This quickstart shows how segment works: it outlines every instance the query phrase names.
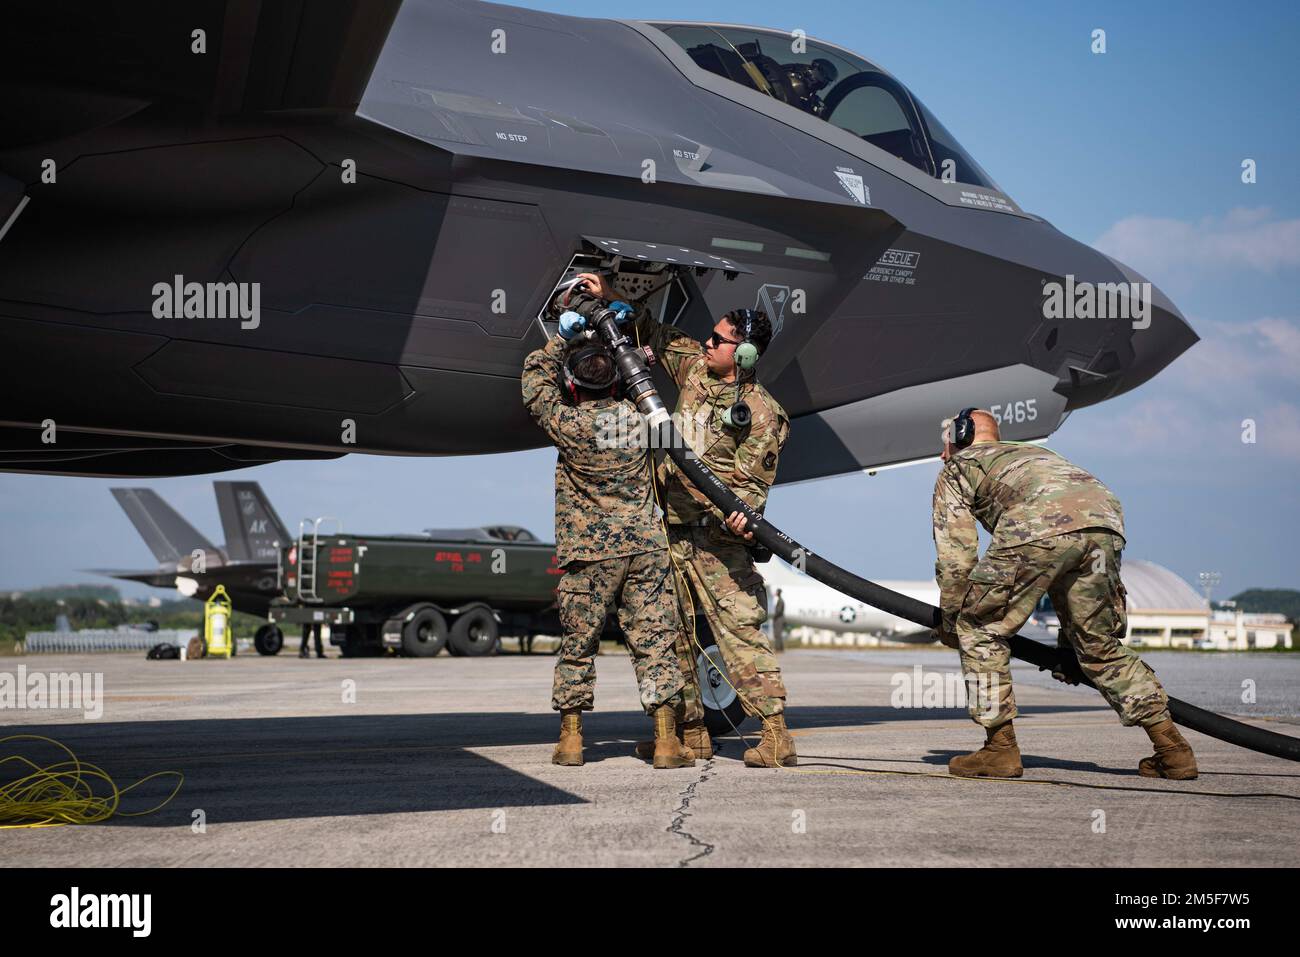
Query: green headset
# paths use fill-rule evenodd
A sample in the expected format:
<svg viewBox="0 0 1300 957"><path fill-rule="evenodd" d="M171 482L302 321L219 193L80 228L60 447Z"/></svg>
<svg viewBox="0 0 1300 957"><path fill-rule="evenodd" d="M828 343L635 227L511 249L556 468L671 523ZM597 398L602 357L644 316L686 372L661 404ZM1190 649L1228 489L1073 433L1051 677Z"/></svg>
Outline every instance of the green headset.
<svg viewBox="0 0 1300 957"><path fill-rule="evenodd" d="M743 322L743 329L741 342L735 347L734 358L736 366L743 371L750 371L756 364L760 355L759 347L751 340L752 327L756 314L754 310L748 309L736 309L727 315L734 326L739 328Z"/></svg>
<svg viewBox="0 0 1300 957"><path fill-rule="evenodd" d="M736 346L734 352L734 363L741 372L747 372L753 369L760 357L760 349L751 339L753 324L757 314L753 309L736 309L726 315L732 325L742 331L742 339ZM732 406L724 411L722 416L724 424L728 427L742 429L748 427L752 420L752 413L748 405L741 398L741 375L736 375L736 399Z"/></svg>

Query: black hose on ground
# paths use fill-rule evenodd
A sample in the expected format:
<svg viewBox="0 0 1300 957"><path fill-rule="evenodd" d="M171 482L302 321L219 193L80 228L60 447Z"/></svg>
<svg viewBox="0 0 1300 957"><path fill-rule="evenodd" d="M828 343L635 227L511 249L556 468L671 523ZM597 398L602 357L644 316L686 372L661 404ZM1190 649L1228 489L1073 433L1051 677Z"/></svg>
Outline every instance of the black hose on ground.
<svg viewBox="0 0 1300 957"><path fill-rule="evenodd" d="M618 328L612 313L594 311L591 316L604 339L614 351L623 381L636 383L629 396L646 417L658 448L663 448L687 477L725 516L737 511L745 515L756 541L821 583L883 611L925 627L935 627L940 621L939 609L868 581L805 549L741 500L704 465L684 441L651 383L642 352ZM1294 761L1300 761L1300 738L1263 730L1210 712L1170 696L1169 706L1172 719L1182 726L1243 748ZM1012 656L1045 669L1075 671L1078 663L1068 661L1058 649L1016 634L1009 641Z"/></svg>

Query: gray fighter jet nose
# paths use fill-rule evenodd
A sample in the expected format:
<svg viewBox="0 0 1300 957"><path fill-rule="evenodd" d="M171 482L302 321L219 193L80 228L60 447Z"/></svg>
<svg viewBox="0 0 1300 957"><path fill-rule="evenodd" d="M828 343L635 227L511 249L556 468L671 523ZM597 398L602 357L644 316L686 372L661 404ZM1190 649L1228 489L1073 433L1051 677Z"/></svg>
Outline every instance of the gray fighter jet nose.
<svg viewBox="0 0 1300 957"><path fill-rule="evenodd" d="M1178 309L1161 290L1122 264L1112 260L1132 287L1132 297L1123 306L1121 323L1131 326L1131 332L1123 328L1105 333L1104 337L1091 343L1099 349L1087 364L1066 363L1058 391L1067 396L1067 409L1082 408L1131 391L1152 378L1200 339Z"/></svg>
<svg viewBox="0 0 1300 957"><path fill-rule="evenodd" d="M1198 336L1175 306L1153 285L1150 324L1145 328L1134 328L1131 343L1134 353L1132 365L1124 374L1120 387L1115 394L1122 394L1148 381L1199 340Z"/></svg>
<svg viewBox="0 0 1300 957"><path fill-rule="evenodd" d="M1118 278L1131 289L1128 304L1120 303L1128 310L1119 313L1127 318L1131 315L1132 332L1127 344L1132 351L1131 359L1121 341L1114 341L1097 356L1087 371L1077 376L1070 393L1070 407L1080 407L1125 393L1145 383L1176 359L1200 339L1178 308L1162 290L1131 267L1111 257L1106 257L1119 272Z"/></svg>

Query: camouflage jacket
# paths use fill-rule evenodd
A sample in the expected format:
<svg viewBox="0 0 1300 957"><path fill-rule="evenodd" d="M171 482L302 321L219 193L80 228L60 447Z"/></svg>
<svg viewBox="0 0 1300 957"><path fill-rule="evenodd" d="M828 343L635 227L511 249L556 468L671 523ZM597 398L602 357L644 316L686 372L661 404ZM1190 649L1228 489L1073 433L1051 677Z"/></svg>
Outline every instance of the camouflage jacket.
<svg viewBox="0 0 1300 957"><path fill-rule="evenodd" d="M779 454L789 435L789 417L765 388L751 377L742 383L740 394L752 412L752 421L744 430L725 426L722 416L736 401L736 383L722 380L708 369L703 346L672 326L658 323L643 309L638 312L635 336L640 344L649 347L680 389L673 420L688 445L723 483L755 510L762 512L777 469ZM724 516L679 471L666 455L659 466L659 478L666 491L666 509L669 523L694 523L709 514L720 521Z"/></svg>
<svg viewBox="0 0 1300 957"><path fill-rule="evenodd" d="M952 454L939 474L933 497L933 527L937 556L936 569L945 629L951 632L972 571L978 560L977 519L991 535L990 549L1011 547L1086 528L1106 528L1124 536L1122 507L1111 491L1095 477L1048 449L1037 445L1003 442L979 442Z"/></svg>
<svg viewBox="0 0 1300 957"><path fill-rule="evenodd" d="M555 475L555 529L558 564L621 557L668 547L655 500L652 469L645 443L609 441L611 420L630 422L632 431L643 420L629 401L611 398L574 405L566 402L560 387L565 344L558 336L526 357L522 378L523 404L556 446L558 454Z"/></svg>

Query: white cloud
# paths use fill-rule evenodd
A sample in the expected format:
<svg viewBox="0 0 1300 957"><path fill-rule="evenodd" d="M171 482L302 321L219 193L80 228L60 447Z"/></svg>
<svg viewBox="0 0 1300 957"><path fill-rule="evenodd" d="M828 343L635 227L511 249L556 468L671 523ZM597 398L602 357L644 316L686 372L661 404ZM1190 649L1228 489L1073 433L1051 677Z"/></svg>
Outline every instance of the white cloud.
<svg viewBox="0 0 1300 957"><path fill-rule="evenodd" d="M1192 271L1198 272L1247 269L1267 273L1300 266L1300 219L1277 219L1268 207L1236 208L1221 217L1207 217L1195 222L1167 218L1132 216L1118 221L1095 242L1096 248L1145 274L1162 277Z"/></svg>
<svg viewBox="0 0 1300 957"><path fill-rule="evenodd" d="M1234 384L1259 389L1284 388L1300 383L1300 322L1283 318L1266 317L1243 322L1234 322L1194 319L1190 323L1202 340L1173 364L1165 375L1191 389Z"/></svg>
<svg viewBox="0 0 1300 957"><path fill-rule="evenodd" d="M1211 461L1226 464L1225 455L1260 454L1260 461L1300 462L1300 320L1266 317L1243 322L1228 322L1192 318L1191 323L1203 339L1158 376L1134 394L1113 400L1105 431L1082 441L1097 449L1116 442L1120 448L1141 449L1144 455L1163 457L1176 468ZM1246 445L1241 438L1246 419L1255 422L1255 443Z"/></svg>

